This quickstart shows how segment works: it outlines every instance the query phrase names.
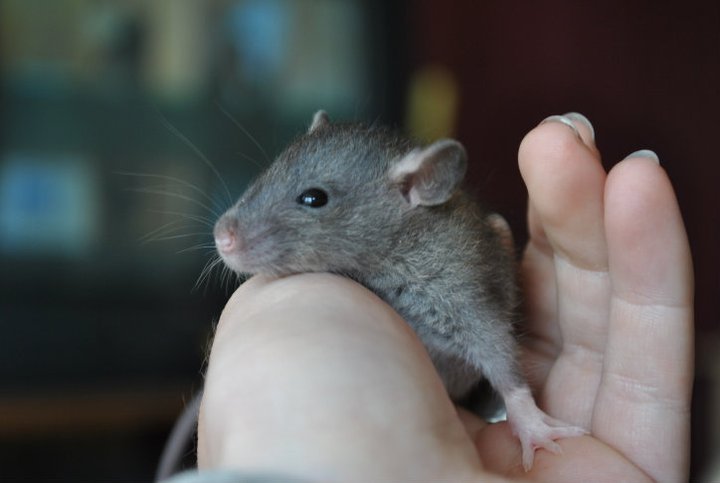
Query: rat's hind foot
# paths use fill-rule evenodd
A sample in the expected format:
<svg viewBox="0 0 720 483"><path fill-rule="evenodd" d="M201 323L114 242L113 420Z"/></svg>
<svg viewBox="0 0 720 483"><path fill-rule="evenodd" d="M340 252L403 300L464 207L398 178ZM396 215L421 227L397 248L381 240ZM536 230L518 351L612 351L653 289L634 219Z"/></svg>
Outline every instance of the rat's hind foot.
<svg viewBox="0 0 720 483"><path fill-rule="evenodd" d="M529 471L532 467L534 459L534 453L536 449L543 448L555 454L562 453L560 445L554 440L563 438L580 436L588 432L582 428L568 425L547 415L540 410L536 408L537 414L524 414L516 416L509 420L513 433L519 438L522 448L522 463L525 471Z"/></svg>
<svg viewBox="0 0 720 483"><path fill-rule="evenodd" d="M537 407L528 388L519 388L512 391L504 398L510 426L513 432L519 439L522 447L522 463L525 471L529 471L532 467L534 459L534 451L540 447L556 454L561 453L561 446L554 441L563 438L579 436L588 433L585 429L569 425L549 416Z"/></svg>

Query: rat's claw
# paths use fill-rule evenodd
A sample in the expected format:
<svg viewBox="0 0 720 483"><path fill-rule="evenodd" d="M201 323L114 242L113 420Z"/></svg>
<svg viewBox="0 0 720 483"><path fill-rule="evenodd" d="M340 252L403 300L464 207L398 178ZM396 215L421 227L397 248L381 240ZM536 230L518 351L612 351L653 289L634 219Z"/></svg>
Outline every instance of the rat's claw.
<svg viewBox="0 0 720 483"><path fill-rule="evenodd" d="M561 447L555 440L563 438L580 436L588 432L583 428L568 425L547 415L536 406L528 389L522 388L514 391L505 398L508 420L513 432L520 441L522 449L522 463L525 471L529 471L533 465L535 449L543 448L555 454L563 453Z"/></svg>
<svg viewBox="0 0 720 483"><path fill-rule="evenodd" d="M522 433L516 433L521 442L522 450L522 462L524 470L528 471L532 468L535 450L542 448L554 454L562 454L562 447L554 441L557 439L579 436L586 434L585 430L578 427L570 426L552 427L541 420L540 425L534 426L532 430L526 430Z"/></svg>
<svg viewBox="0 0 720 483"><path fill-rule="evenodd" d="M522 459L524 471L529 471L532 467L536 449L545 449L555 454L562 454L562 448L555 441L556 439L571 438L588 433L584 429L576 426L569 426L556 419L551 418L538 409L538 411L542 416L536 419L534 417L528 418L521 418L520 423L511 424L520 441L522 448ZM553 424L558 424L558 426L552 426L545 421L546 419ZM516 430L516 425L523 426Z"/></svg>

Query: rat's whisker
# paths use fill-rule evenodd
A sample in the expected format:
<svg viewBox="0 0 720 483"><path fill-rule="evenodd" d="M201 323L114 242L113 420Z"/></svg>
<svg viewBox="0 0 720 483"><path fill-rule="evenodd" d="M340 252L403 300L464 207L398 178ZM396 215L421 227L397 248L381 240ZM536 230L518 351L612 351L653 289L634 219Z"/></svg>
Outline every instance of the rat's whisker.
<svg viewBox="0 0 720 483"><path fill-rule="evenodd" d="M165 215L176 216L189 220L194 221L214 229L215 220L207 217L198 215L194 215L186 213L173 211L153 210L148 210L149 212L159 214Z"/></svg>
<svg viewBox="0 0 720 483"><path fill-rule="evenodd" d="M154 241L159 237L167 236L180 231L183 231L194 228L190 225L184 224L186 220L176 220L165 224L151 231L138 239L139 242L143 244Z"/></svg>
<svg viewBox="0 0 720 483"><path fill-rule="evenodd" d="M233 289L232 284L233 286L233 280L234 278L236 283L237 281L237 274L228 267L224 265L223 269L225 281L226 289L225 287L226 292L229 292Z"/></svg>
<svg viewBox="0 0 720 483"><path fill-rule="evenodd" d="M131 188L130 191L147 194L171 197L181 199L200 207L207 211L217 219L220 215L220 214L204 203L198 200L186 195L165 189L161 189L162 187L147 187L145 188Z"/></svg>
<svg viewBox="0 0 720 483"><path fill-rule="evenodd" d="M236 289L239 285L239 278L237 274L233 271L229 270L229 278L230 284L229 291L232 291Z"/></svg>
<svg viewBox="0 0 720 483"><path fill-rule="evenodd" d="M257 161L252 157L242 152L237 152L238 155L245 159L249 161L257 167L261 169L261 170L265 168L265 166L264 166Z"/></svg>
<svg viewBox="0 0 720 483"><path fill-rule="evenodd" d="M162 122L169 131L177 137L201 159L211 170L220 182L226 194L228 203L232 204L233 198L227 185L214 164L206 157L202 151L198 148L182 133L176 128L161 114L160 114Z"/></svg>
<svg viewBox="0 0 720 483"><path fill-rule="evenodd" d="M207 274L212 268L215 264L217 259L215 257L208 259L202 269L192 288L192 292L195 292L201 285Z"/></svg>
<svg viewBox="0 0 720 483"><path fill-rule="evenodd" d="M217 201L210 196L203 190L196 185L180 178L159 174L124 171L115 171L115 174L121 174L119 175L138 177L159 179L171 182L187 188L197 193L201 196L213 206L216 212L224 211L225 208L217 203Z"/></svg>
<svg viewBox="0 0 720 483"><path fill-rule="evenodd" d="M252 136L250 132L245 129L234 117L217 102L215 103L222 113L228 117L255 146L263 155L267 163L271 162L270 158L265 150L257 140ZM264 167L259 165L258 165L258 167ZM256 161L250 159L254 162Z"/></svg>
<svg viewBox="0 0 720 483"><path fill-rule="evenodd" d="M180 254L186 253L191 251L206 250L210 252L215 252L215 247L214 243L206 242L198 244L180 250L175 253Z"/></svg>
<svg viewBox="0 0 720 483"><path fill-rule="evenodd" d="M205 237L209 236L207 232L195 232L193 233L187 233L174 235L160 236L152 239L151 241L166 241L170 240L186 238L191 237L197 237L201 236Z"/></svg>
<svg viewBox="0 0 720 483"><path fill-rule="evenodd" d="M220 285L220 289L226 291L227 289L226 290L227 273L226 266L222 266L220 270L220 281L219 279Z"/></svg>
<svg viewBox="0 0 720 483"><path fill-rule="evenodd" d="M216 255L208 260L205 265L197 279L192 290L195 291L201 287L203 283L207 281L211 272L218 264L222 263L222 259Z"/></svg>

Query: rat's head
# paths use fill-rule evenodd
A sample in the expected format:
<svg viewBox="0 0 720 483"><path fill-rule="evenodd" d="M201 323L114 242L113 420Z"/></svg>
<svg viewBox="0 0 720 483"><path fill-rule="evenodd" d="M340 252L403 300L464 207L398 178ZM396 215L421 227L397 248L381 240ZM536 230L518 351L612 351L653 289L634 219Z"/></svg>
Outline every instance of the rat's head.
<svg viewBox="0 0 720 483"><path fill-rule="evenodd" d="M291 144L247 190L238 202L217 221L214 232L217 249L227 266L236 272L277 274L324 271L352 273L375 271L390 254L389 250L402 239L408 220L434 206L443 204L451 197L464 175L466 166L465 150L456 141L442 140L423 148L416 147L408 140L385 129L352 124L331 124L325 112L319 111L314 117L309 131Z"/></svg>

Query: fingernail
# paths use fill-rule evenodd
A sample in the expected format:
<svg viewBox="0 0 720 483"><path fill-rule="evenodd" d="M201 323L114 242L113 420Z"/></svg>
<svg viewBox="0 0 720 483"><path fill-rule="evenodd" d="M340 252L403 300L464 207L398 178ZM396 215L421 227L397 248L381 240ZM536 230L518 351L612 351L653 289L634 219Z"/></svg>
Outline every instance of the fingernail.
<svg viewBox="0 0 720 483"><path fill-rule="evenodd" d="M540 124L543 124L549 122L558 122L564 124L572 129L576 136L581 140L582 140L579 132L569 117L560 115L553 115L544 119Z"/></svg>
<svg viewBox="0 0 720 483"><path fill-rule="evenodd" d="M593 126L589 119L583 115L577 112L570 112L563 115L568 118L572 121L577 121L583 123L588 129L591 135L591 139L595 142L595 131Z"/></svg>
<svg viewBox="0 0 720 483"><path fill-rule="evenodd" d="M646 149L642 149L634 152L628 155L625 159L632 158L640 157L650 159L660 164L660 161L658 156L654 151Z"/></svg>

